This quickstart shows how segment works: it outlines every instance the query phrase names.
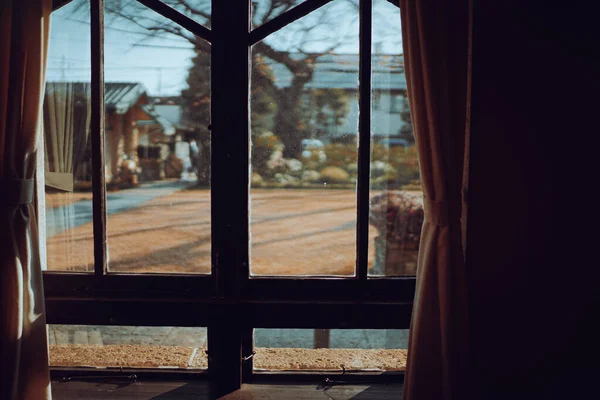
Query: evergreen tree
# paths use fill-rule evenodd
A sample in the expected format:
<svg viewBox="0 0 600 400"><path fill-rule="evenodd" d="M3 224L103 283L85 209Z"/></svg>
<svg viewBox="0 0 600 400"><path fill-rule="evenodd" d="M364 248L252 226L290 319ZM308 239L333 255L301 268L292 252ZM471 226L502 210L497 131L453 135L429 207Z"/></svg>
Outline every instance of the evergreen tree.
<svg viewBox="0 0 600 400"><path fill-rule="evenodd" d="M182 118L182 125L193 131L193 137L197 142L200 152L197 162L198 180L198 184L208 184L210 181L210 131L209 127L210 123L210 55L200 49L196 49L196 54L192 60L192 66L189 70L187 80L188 88L182 91L181 96Z"/></svg>
<svg viewBox="0 0 600 400"><path fill-rule="evenodd" d="M414 144L415 140L414 136L413 129L412 119L408 103L408 99L404 97L404 104L402 109L400 113L400 117L405 124L401 127L399 133L401 138L405 139L410 145Z"/></svg>

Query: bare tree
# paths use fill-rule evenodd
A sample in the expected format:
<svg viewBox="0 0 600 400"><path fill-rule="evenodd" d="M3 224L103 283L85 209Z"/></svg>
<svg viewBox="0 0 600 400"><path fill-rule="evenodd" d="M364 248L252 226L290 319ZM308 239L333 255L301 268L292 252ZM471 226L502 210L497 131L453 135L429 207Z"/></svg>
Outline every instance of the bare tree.
<svg viewBox="0 0 600 400"><path fill-rule="evenodd" d="M313 78L316 64L320 58L345 48L351 48L351 52L358 52L358 0L337 0L326 5L275 33L253 46L253 90L255 84L270 86L264 90L272 95L275 106L274 133L279 136L285 146L284 154L287 158L296 156L300 150L301 139L307 135L307 130L302 125L302 116L300 111L300 102L306 86ZM148 33L148 37L156 36L161 37L172 35L184 39L192 45L197 55L202 54L209 56L210 52L210 44L168 20L160 16L134 0L106 0L106 14L107 26L125 21ZM297 6L303 0L253 0L252 5L252 23L255 28ZM210 28L211 24L211 0L163 0L166 4ZM268 61L283 65L291 77L288 85L276 87L273 79L268 79L268 66L257 76L255 71L260 64ZM259 104L252 103L253 108L261 108Z"/></svg>

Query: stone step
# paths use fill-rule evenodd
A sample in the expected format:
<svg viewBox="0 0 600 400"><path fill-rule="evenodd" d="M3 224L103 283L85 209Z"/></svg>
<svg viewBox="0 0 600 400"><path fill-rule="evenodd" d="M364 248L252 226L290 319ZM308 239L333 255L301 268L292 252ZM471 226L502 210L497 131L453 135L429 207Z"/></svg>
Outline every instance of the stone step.
<svg viewBox="0 0 600 400"><path fill-rule="evenodd" d="M102 335L100 331L89 331L88 334L88 338L89 344L99 345L103 345Z"/></svg>
<svg viewBox="0 0 600 400"><path fill-rule="evenodd" d="M61 330L54 330L55 342L57 345L66 344L70 344L69 335L67 331Z"/></svg>
<svg viewBox="0 0 600 400"><path fill-rule="evenodd" d="M74 334L73 343L76 344L89 344L87 331L75 331Z"/></svg>

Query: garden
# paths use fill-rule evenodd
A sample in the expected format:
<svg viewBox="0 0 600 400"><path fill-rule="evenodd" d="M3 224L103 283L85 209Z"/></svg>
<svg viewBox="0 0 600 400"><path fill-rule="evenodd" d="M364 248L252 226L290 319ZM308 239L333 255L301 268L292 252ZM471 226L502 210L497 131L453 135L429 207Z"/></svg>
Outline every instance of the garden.
<svg viewBox="0 0 600 400"><path fill-rule="evenodd" d="M358 151L356 143L336 143L316 145L314 140L307 143L295 158L284 158L284 146L277 136L268 132L253 137L252 156L252 170L251 183L252 187L273 188L324 188L322 187L355 189L358 175ZM391 189L420 190L419 173L416 149L414 146L405 147L401 146L391 147L373 142L371 152L371 172L370 183L371 189L378 190Z"/></svg>

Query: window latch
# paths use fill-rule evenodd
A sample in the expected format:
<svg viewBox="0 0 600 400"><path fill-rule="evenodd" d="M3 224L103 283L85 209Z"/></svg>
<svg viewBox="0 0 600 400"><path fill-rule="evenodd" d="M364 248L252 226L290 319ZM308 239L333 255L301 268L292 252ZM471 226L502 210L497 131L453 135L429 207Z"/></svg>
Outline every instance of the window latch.
<svg viewBox="0 0 600 400"><path fill-rule="evenodd" d="M256 353L257 352L253 351L252 352L249 356L243 357L242 356L242 361L244 362L249 360L253 358Z"/></svg>

